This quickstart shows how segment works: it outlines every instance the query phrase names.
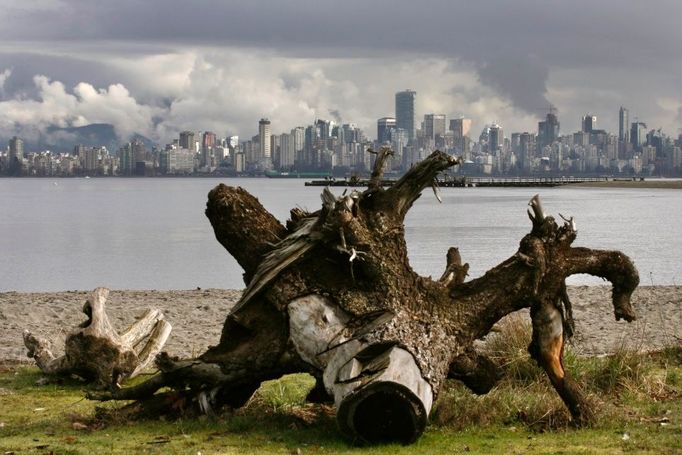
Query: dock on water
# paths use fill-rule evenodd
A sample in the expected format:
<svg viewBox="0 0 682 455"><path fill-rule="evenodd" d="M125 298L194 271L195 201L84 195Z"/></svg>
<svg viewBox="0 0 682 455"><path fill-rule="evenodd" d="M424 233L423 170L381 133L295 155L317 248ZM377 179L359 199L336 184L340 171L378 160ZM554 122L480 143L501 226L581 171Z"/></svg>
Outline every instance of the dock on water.
<svg viewBox="0 0 682 455"><path fill-rule="evenodd" d="M601 182L610 181L609 177L571 177L459 177L443 179L438 179L438 186L443 187L552 187L570 184L574 184L590 182ZM370 179L350 178L339 179L331 178L327 178L323 180L314 180L305 182L305 186L324 186L347 187L366 187ZM391 186L398 180L394 179L386 179L382 181L382 186Z"/></svg>

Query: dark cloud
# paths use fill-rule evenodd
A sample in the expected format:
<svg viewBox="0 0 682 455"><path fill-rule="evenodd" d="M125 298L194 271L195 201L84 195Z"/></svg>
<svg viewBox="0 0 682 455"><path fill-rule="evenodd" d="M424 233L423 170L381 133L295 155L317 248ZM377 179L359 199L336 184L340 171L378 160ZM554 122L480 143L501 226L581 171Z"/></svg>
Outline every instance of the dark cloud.
<svg viewBox="0 0 682 455"><path fill-rule="evenodd" d="M101 40L111 42L183 43L189 45L247 46L264 47L304 57L363 55L412 52L424 55L437 55L472 62L478 69L481 81L493 87L523 110L531 111L539 104L545 104L549 67L604 66L627 69L642 65L665 67L666 62L679 61L682 56L682 29L677 22L682 15L682 2L667 0L645 2L625 2L614 0L564 2L527 0L484 2L441 0L424 1L350 0L341 3L329 0L250 1L186 0L94 2L82 0L46 1L44 8L14 8L13 19L0 32L2 39Z"/></svg>
<svg viewBox="0 0 682 455"><path fill-rule="evenodd" d="M640 2L575 0L570 2L527 0L473 2L469 0L348 0L341 2L326 0L194 0L165 0L98 2L83 0L43 0L39 2L7 0L0 11L0 72L9 67L14 72L5 82L4 95L35 91L32 76L43 73L72 87L81 80L101 88L120 81L142 102L171 109L191 83L182 80L196 73L177 71L172 66L182 63L172 59L162 71L156 61L154 76L163 80L158 89L144 79L144 68L132 68L139 56L216 48L263 49L291 59L337 59L358 58L409 62L421 58L447 59L455 72L464 65L473 68L480 82L522 111L536 116L550 103L569 103L572 93L588 101L622 99L621 105L656 104L659 98L682 98L679 85L663 79L666 74L682 74L682 28L678 23L682 13L682 2L671 0ZM285 92L305 95L311 69L293 64L280 66L270 75L278 79ZM560 106L566 114L577 118L581 110L616 110L617 106L604 105L584 107ZM669 108L664 112L642 106L640 110L656 118L677 121ZM299 111L316 111L318 96L309 96ZM466 100L474 103L488 95L474 86ZM556 85L563 73L571 73L571 88ZM30 50L28 57L12 50L14 42ZM121 67L121 58L131 57L131 68ZM56 53L41 52L43 47L59 46ZM592 97L584 92L592 87L601 93ZM120 60L112 66L102 55ZM240 62L225 63L226 72ZM576 83L574 73L579 72L583 83ZM456 106L457 111L467 112L467 106ZM323 115L336 108L324 106ZM347 119L349 109L339 111ZM652 91L645 96L641 91L645 88ZM647 77L648 85L637 79ZM643 88L633 93L632 86ZM84 48L86 56L77 56Z"/></svg>

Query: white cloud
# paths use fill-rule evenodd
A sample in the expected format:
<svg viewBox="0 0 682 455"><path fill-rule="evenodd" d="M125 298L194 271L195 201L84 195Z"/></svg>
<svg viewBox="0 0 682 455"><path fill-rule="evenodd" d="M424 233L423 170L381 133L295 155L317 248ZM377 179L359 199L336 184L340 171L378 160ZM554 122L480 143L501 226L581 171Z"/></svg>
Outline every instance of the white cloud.
<svg viewBox="0 0 682 455"><path fill-rule="evenodd" d="M157 138L167 140L175 136L182 128L212 130L219 134L236 133L248 138L257 132L258 118L269 117L275 132L285 132L296 126L309 124L316 118L332 119L337 111L344 122L356 122L371 137L375 136L376 119L394 114L394 93L410 87L418 92L418 118L429 112L443 113L450 117L464 113L480 124L508 120L508 127L519 126L513 119L527 120L527 116L519 112L505 99L479 83L474 69L458 63L435 58L354 58L323 59L291 58L272 53L232 49L195 52L192 59L182 53L184 61L193 61L192 70L182 77L176 77L177 85L168 84L166 93L156 92L159 97L175 97L157 131ZM149 66L145 81L164 80L163 68L158 75ZM158 88L140 86L143 93Z"/></svg>
<svg viewBox="0 0 682 455"><path fill-rule="evenodd" d="M0 103L0 133L17 135L16 124L35 133L52 126L81 126L91 123L112 123L121 138L137 132L162 143L174 139L181 130L211 130L220 135L238 134L245 139L257 133L257 121L262 117L270 118L275 133L287 132L295 126L308 125L316 118L333 119L337 116L343 121L356 123L372 138L376 133L376 118L394 115L394 96L397 91L409 88L417 91L417 121L427 113L444 113L450 118L463 114L474 119L476 130L496 120L508 131L528 129L536 120L517 110L511 102L479 82L475 68L457 61L431 57L351 58L321 59L288 57L276 53L246 49L213 49L206 50L187 49L148 55L128 55L126 59L104 55L101 63L114 67L127 78L125 86L118 82L100 90L88 82L78 83L69 91L61 81L53 81L44 76L33 77L38 96L30 99L20 97Z"/></svg>
<svg viewBox="0 0 682 455"><path fill-rule="evenodd" d="M113 51L98 53L91 49L92 62L101 65L102 73L118 75L99 86L86 81L68 85L41 75L34 78L37 96L17 95L0 103L0 135L18 134L17 125L27 131L43 131L50 126L79 126L91 123L112 123L121 139L136 131L162 143L172 140L182 129L211 130L219 135L238 134L245 139L257 133L257 122L262 117L270 118L274 133L287 132L295 126L310 124L316 118L332 119L338 114L344 122L356 122L371 138L376 135L376 118L394 115L394 93L409 88L417 91L417 120L427 113L443 113L449 118L462 115L473 118L475 135L486 123L499 122L507 135L517 131L535 131L548 106L539 105L536 112L524 112L515 102L480 80L479 68L460 60L409 54L355 58L301 58L275 52L248 48L179 47L175 51L168 48L118 54ZM549 72L547 97L558 107L564 133L579 128L579 117L589 112L598 116L598 126L613 132L617 126L617 109L622 104L653 127L663 126L668 132L675 132L679 105L676 88L653 72L631 73L591 70L586 84L584 71L554 69ZM657 82L643 90L640 82L644 79ZM7 70L0 74L0 82L13 74ZM618 84L612 83L615 76L620 77Z"/></svg>
<svg viewBox="0 0 682 455"><path fill-rule="evenodd" d="M39 75L34 77L34 83L38 91L38 99L27 99L20 97L0 102L0 132L7 136L27 130L36 134L44 131L51 126L64 127L81 126L93 123L109 123L114 125L119 136L125 138L136 132L150 134L153 130L153 117L162 110L139 104L122 84L114 84L105 89L96 89L88 83L79 83L70 93L60 81L51 81L45 76Z"/></svg>
<svg viewBox="0 0 682 455"><path fill-rule="evenodd" d="M4 71L0 73L0 95L4 95L4 87L5 83L12 73L12 70L8 68L4 70Z"/></svg>

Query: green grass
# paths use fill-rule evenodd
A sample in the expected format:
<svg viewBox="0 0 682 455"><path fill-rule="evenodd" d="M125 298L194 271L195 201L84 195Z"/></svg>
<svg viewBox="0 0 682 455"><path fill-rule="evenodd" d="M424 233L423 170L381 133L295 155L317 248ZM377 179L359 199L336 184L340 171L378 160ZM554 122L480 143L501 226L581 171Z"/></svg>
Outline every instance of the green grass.
<svg viewBox="0 0 682 455"><path fill-rule="evenodd" d="M304 454L349 453L375 454L492 453L554 454L645 453L682 453L682 348L671 348L661 353L642 355L625 350L606 358L581 358L568 351L566 358L567 368L583 386L600 417L592 428L576 430L570 426L568 414L542 372L536 368L525 352L528 334L527 325L513 324L487 345L488 352L505 370L505 378L487 395L475 396L455 380L447 383L431 416L431 423L423 437L411 446L387 445L375 447L353 447L338 434L332 407L306 404L304 398L313 384L312 378L304 373L265 383L243 409L222 417L171 421L101 422L94 418L96 405L114 409L121 404L95 403L83 399L84 385L74 379L46 385L35 385L41 376L37 369L24 367L0 370L0 454L109 454L195 454L300 453Z"/></svg>

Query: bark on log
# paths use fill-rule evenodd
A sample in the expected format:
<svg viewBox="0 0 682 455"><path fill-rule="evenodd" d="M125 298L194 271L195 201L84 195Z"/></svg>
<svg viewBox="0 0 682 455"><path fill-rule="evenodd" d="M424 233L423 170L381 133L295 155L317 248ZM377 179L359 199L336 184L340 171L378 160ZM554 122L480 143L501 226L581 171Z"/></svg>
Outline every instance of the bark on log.
<svg viewBox="0 0 682 455"><path fill-rule="evenodd" d="M51 351L50 342L25 331L23 337L28 351L27 355L35 360L38 366L44 373L52 375L75 374L93 382L99 388L119 387L120 381L137 376L150 364L163 347L171 332L171 326L158 309L149 310L121 335L116 332L110 322L105 310L105 304L110 290L102 287L95 289L82 308L88 319L66 337L64 356L56 357Z"/></svg>
<svg viewBox="0 0 682 455"><path fill-rule="evenodd" d="M146 399L163 385L194 393L204 409L243 404L262 382L291 372L310 371L318 380L316 391L325 390L335 400L340 430L353 440L367 442L390 440L412 442L423 432L428 413L446 378L460 379L476 393L487 393L500 375L492 363L473 349L473 342L487 334L500 318L522 308L531 308L533 338L529 351L544 370L578 425L590 421L592 410L562 364L563 346L570 326L570 305L565 288L565 278L576 273L590 273L612 281L615 318L635 319L629 298L640 280L632 262L623 253L571 247L578 232L571 218L560 225L544 212L537 196L530 201L531 232L521 240L517 253L479 278L464 282L469 264L463 264L456 248L449 249L445 274L437 281L417 275L409 265L403 221L408 210L424 189L433 185L436 175L459 161L439 151L413 167L393 187L381 188L382 165L390 152L381 149L368 190L335 197L326 189L322 193L322 208L312 215L296 209L285 229L253 197L241 189L220 185L210 193L206 213L219 240L244 268L247 287L241 299L227 317L219 344L194 360L172 360L163 355L157 362L162 373L148 382L132 388L96 396L100 399Z"/></svg>

